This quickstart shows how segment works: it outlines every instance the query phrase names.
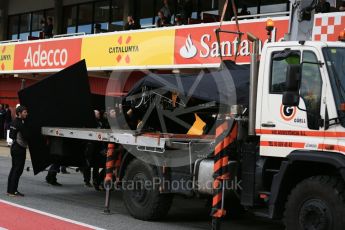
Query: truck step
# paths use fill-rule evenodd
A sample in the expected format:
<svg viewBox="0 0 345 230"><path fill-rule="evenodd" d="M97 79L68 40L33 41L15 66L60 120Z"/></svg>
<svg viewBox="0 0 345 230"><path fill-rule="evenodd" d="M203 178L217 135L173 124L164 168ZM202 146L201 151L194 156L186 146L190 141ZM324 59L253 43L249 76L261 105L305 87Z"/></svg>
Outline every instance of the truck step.
<svg viewBox="0 0 345 230"><path fill-rule="evenodd" d="M262 208L258 209L253 209L252 212L255 216L264 218L268 218L270 217L268 208Z"/></svg>
<svg viewBox="0 0 345 230"><path fill-rule="evenodd" d="M267 169L264 171L269 172L278 173L279 171L279 169Z"/></svg>

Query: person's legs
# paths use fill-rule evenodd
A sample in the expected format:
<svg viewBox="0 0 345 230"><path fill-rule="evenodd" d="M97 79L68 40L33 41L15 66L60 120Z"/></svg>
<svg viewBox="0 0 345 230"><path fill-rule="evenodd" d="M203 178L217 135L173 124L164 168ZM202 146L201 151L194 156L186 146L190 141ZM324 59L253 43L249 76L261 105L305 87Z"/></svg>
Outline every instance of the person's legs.
<svg viewBox="0 0 345 230"><path fill-rule="evenodd" d="M4 132L5 136L4 136L6 140L7 138L7 132L10 128L10 126L11 122L6 122L5 124L5 128Z"/></svg>
<svg viewBox="0 0 345 230"><path fill-rule="evenodd" d="M48 171L48 173L46 177L46 180L49 184L54 185L60 186L62 185L57 182L57 174L60 170L60 164L55 163L53 164L52 164Z"/></svg>
<svg viewBox="0 0 345 230"><path fill-rule="evenodd" d="M1 139L5 138L3 137L4 129L4 123L2 119L0 122L0 139Z"/></svg>
<svg viewBox="0 0 345 230"><path fill-rule="evenodd" d="M5 140L7 137L7 132L8 126L6 121L4 124L4 127L3 134Z"/></svg>
<svg viewBox="0 0 345 230"><path fill-rule="evenodd" d="M71 174L67 171L67 167L65 166L61 166L61 173L64 174Z"/></svg>
<svg viewBox="0 0 345 230"><path fill-rule="evenodd" d="M99 168L100 167L97 166L93 167L92 176L92 178L93 184L98 186L99 184Z"/></svg>
<svg viewBox="0 0 345 230"><path fill-rule="evenodd" d="M11 146L12 166L8 180L8 187L7 191L9 194L13 194L17 192L19 180L21 175L22 175L25 163L26 151L24 148L22 148L16 144L14 144Z"/></svg>
<svg viewBox="0 0 345 230"><path fill-rule="evenodd" d="M90 167L87 167L83 168L83 175L85 184L90 184L91 176L91 169Z"/></svg>
<svg viewBox="0 0 345 230"><path fill-rule="evenodd" d="M104 182L106 174L106 169L104 168L102 168L99 174L99 182L101 187L104 188Z"/></svg>
<svg viewBox="0 0 345 230"><path fill-rule="evenodd" d="M16 155L12 152L14 151L13 148L13 144L11 147L11 154L12 166L9 174L8 181L7 193L14 193L14 177L13 177L16 165Z"/></svg>
<svg viewBox="0 0 345 230"><path fill-rule="evenodd" d="M23 147L20 151L20 153L18 157L18 171L16 171L15 176L15 186L16 192L18 192L18 188L19 180L22 174L23 174L24 166L25 168L26 151Z"/></svg>

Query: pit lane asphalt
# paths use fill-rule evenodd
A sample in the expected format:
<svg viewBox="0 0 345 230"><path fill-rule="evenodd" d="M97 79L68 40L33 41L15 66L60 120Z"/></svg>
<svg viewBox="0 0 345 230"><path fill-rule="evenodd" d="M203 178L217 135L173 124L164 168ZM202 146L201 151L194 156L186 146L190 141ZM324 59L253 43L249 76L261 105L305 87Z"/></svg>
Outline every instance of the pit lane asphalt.
<svg viewBox="0 0 345 230"><path fill-rule="evenodd" d="M1 199L70 219L102 228L108 229L125 230L129 229L134 230L154 230L162 229L166 230L189 229L210 229L210 220L208 210L205 205L205 201L196 199L188 199L180 197L175 197L172 207L168 215L165 219L158 222L146 222L134 219L129 215L124 206L120 192L112 193L111 207L112 215L107 215L102 214L104 202L104 193L94 191L93 189L84 187L82 175L69 168L70 174L62 175L58 174L58 181L64 185L60 187L49 186L45 181L46 171L34 177L32 170L28 171L25 170L19 184L19 190L27 195L23 198L11 198L6 195L7 178L11 165L11 159L9 156L9 148L0 146L0 199ZM247 216L239 220L224 220L221 229L238 230L283 230L284 228L280 222L276 222L247 215ZM31 167L31 163L28 159L25 167Z"/></svg>

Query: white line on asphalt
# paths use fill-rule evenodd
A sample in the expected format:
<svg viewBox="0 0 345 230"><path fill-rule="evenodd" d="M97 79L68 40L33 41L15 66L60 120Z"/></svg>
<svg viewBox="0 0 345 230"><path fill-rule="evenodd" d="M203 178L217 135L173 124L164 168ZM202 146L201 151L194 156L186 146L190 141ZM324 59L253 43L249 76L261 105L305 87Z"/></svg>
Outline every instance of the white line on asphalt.
<svg viewBox="0 0 345 230"><path fill-rule="evenodd" d="M105 229L90 225L80 222L69 219L59 216L45 212L35 209L27 207L10 202L0 199L0 203L1 202L5 204L10 205L27 210L33 212L43 215L47 216L60 220L74 224L89 228L96 230L107 230Z"/></svg>

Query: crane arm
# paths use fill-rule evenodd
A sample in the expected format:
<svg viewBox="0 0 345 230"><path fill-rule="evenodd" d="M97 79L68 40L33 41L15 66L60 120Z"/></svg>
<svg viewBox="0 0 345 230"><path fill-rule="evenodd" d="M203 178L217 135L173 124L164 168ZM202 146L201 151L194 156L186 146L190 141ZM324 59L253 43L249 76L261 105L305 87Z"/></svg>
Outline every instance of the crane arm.
<svg viewBox="0 0 345 230"><path fill-rule="evenodd" d="M289 28L289 32L285 35L285 40L290 41L311 40L312 36L313 24L314 20L315 10L318 4L319 4L319 0L290 0L290 11Z"/></svg>

